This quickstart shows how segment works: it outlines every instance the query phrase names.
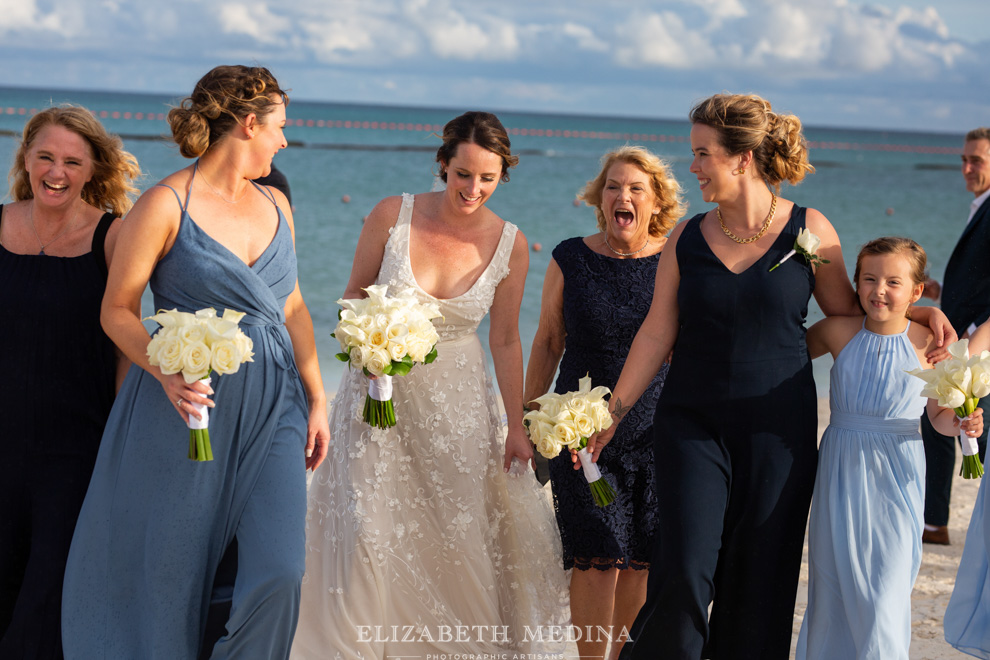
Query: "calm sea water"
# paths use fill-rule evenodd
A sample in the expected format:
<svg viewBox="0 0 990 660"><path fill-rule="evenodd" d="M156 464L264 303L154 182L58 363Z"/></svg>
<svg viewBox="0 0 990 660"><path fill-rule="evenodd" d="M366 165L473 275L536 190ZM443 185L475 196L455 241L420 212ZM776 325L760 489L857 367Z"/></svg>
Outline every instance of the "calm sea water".
<svg viewBox="0 0 990 660"><path fill-rule="evenodd" d="M435 135L445 122L466 109L430 109L317 103L293 100L288 109L290 147L277 155L275 163L289 178L294 202L300 285L314 318L318 346L327 389L335 391L342 367L334 358L335 342L329 335L336 320L336 301L345 288L362 219L380 198L405 192L425 192L434 185L434 154L440 140ZM805 127L817 172L783 195L802 205L817 208L829 218L839 233L850 274L859 245L876 236L896 234L914 238L928 250L931 273L939 279L964 223L972 196L965 190L958 167L963 135L867 131ZM683 119L639 119L498 112L521 159L508 184L501 185L488 204L496 213L518 225L532 244L542 243L543 251L533 252L519 326L526 355L537 327L542 281L554 246L567 237L595 233L594 210L572 203L585 182L597 174L602 153L621 144L642 144L670 161L690 203L689 216L707 209L689 169L689 124ZM145 174L142 190L188 163L171 144L159 138L169 132L163 115L178 99L161 95L0 88L0 163L9 168L23 125L31 111L64 101L84 105L98 114L108 129L123 136L126 148L137 157ZM820 395L826 396L828 360L815 361ZM0 185L0 201L9 201L6 179ZM822 317L813 303L809 323ZM151 297L145 296L145 313L151 313Z"/></svg>

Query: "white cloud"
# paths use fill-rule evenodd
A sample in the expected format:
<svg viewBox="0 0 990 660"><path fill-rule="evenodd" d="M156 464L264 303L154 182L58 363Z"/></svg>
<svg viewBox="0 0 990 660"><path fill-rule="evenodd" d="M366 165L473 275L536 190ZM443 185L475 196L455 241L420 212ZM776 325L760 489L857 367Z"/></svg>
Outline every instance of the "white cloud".
<svg viewBox="0 0 990 660"><path fill-rule="evenodd" d="M663 12L659 14L650 14L644 17L631 16L623 26L616 31L615 61L623 66L632 68L655 67L668 67L676 69L684 69L711 64L714 55L712 46L701 32L688 30L679 16L671 12Z"/></svg>
<svg viewBox="0 0 990 660"><path fill-rule="evenodd" d="M48 31L63 34L68 33L60 20L59 13L52 11L43 12L39 11L35 0L0 0L0 33L24 30L29 31Z"/></svg>
<svg viewBox="0 0 990 660"><path fill-rule="evenodd" d="M266 4L260 2L251 4L231 3L225 3L220 6L218 14L223 32L229 34L241 34L252 38L261 44L270 45L282 44L285 40L279 35L288 32L291 27L291 21L284 17L272 13Z"/></svg>
<svg viewBox="0 0 990 660"><path fill-rule="evenodd" d="M570 22L566 22L560 31L566 36L572 38L580 49L595 52L604 52L608 51L609 47L607 43L596 36L595 32L589 27Z"/></svg>

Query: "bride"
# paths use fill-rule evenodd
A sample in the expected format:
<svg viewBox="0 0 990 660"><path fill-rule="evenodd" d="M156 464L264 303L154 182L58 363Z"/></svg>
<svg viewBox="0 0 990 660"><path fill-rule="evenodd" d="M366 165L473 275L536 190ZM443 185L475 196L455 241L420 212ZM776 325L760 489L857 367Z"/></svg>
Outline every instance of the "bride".
<svg viewBox="0 0 990 660"><path fill-rule="evenodd" d="M438 303L444 318L435 321L440 337L437 360L392 381L397 426L382 432L361 420L368 380L359 370L347 369L330 416L332 447L324 467L315 473L309 494L306 568L298 628L292 651L293 658L371 659L423 653L476 654L504 651L556 651L569 619L566 580L560 561L559 538L551 509L528 465L534 451L522 425L522 355L517 323L528 265L528 248L525 236L486 207L486 202L517 161L502 123L492 114L470 111L446 124L436 159L445 191L383 199L369 216L360 236L345 298L364 297L363 288L376 283L398 290L411 287L422 300ZM509 422L506 436L476 327L490 309L489 345Z"/></svg>

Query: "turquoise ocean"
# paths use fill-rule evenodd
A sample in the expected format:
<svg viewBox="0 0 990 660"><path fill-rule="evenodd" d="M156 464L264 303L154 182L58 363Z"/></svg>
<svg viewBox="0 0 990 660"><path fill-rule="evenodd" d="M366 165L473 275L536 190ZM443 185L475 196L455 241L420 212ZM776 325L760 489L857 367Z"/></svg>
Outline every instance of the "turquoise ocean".
<svg viewBox="0 0 990 660"><path fill-rule="evenodd" d="M322 370L328 392L336 391L343 365L335 360L336 342L329 336L336 321L336 300L343 294L363 218L383 196L429 191L434 186L435 154L443 124L465 110L490 108L433 108L361 105L292 100L288 109L287 148L274 161L289 179L293 199L300 286L313 316ZM858 249L866 240L883 235L901 235L915 239L928 250L931 275L940 280L947 260L965 222L972 196L965 190L959 168L964 126L958 134L880 131L805 126L816 171L797 187L784 186L783 195L803 206L815 207L827 216L838 231L850 277ZM594 210L574 203L577 192L597 173L602 153L621 144L642 144L670 162L689 203L688 217L707 209L689 168L691 157L686 116L667 119L538 114L494 110L510 132L513 148L521 156L509 183L500 185L488 205L503 218L516 224L541 251L533 251L520 318L520 332L526 356L538 324L542 282L554 246L564 238L596 232ZM181 96L0 87L0 164L9 170L25 122L33 111L66 101L92 109L109 130L122 136L127 149L137 157L143 170L142 190L188 163L164 137L169 133L165 115ZM820 396L827 396L828 357L815 364ZM10 201L5 177L0 184L0 203ZM822 316L812 300L809 324ZM150 295L145 295L143 313L153 313Z"/></svg>

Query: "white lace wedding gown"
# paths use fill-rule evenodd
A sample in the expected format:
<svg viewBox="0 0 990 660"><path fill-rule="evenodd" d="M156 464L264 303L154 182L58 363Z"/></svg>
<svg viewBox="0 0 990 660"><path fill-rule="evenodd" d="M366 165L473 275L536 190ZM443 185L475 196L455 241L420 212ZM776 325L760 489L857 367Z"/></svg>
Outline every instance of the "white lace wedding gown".
<svg viewBox="0 0 990 660"><path fill-rule="evenodd" d="M481 654L507 651L561 652L559 639L569 620L566 578L562 568L559 536L551 507L530 469L516 476L503 473L504 431L483 348L475 330L492 303L497 284L506 276L517 227L506 223L494 258L469 291L453 299L439 300L443 318L435 321L441 338L435 363L415 366L407 376L392 380L397 427L384 431L372 428L361 419L368 380L358 370L347 370L331 409L331 452L314 476L309 493L306 566L299 623L291 655L294 659L424 657L428 654ZM411 286L423 300L436 300L418 287L410 267L407 244L414 196L404 194L401 212L388 240L377 282L401 289Z"/></svg>

